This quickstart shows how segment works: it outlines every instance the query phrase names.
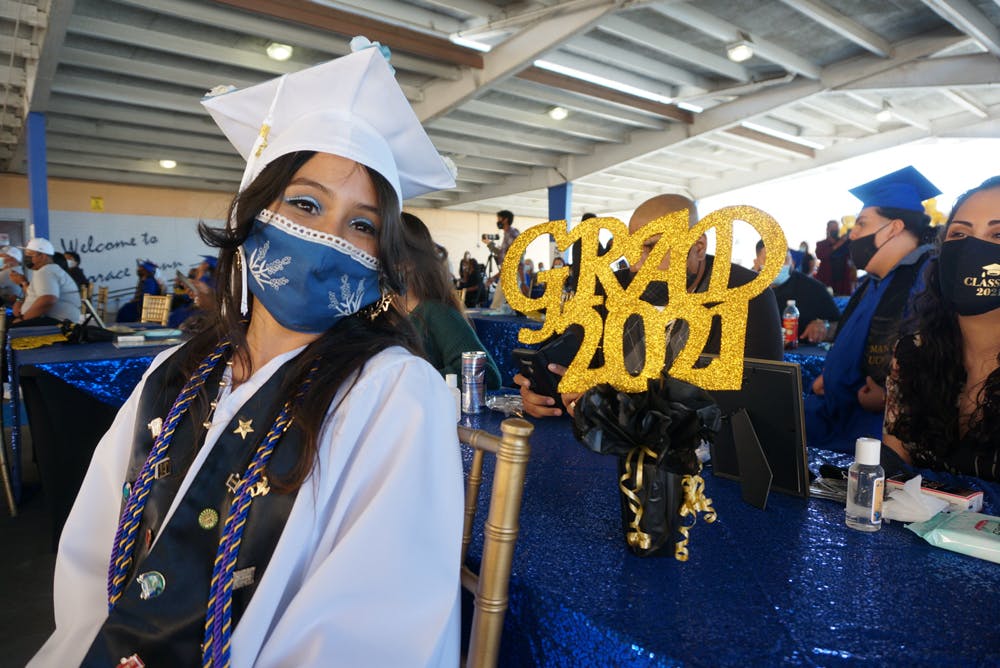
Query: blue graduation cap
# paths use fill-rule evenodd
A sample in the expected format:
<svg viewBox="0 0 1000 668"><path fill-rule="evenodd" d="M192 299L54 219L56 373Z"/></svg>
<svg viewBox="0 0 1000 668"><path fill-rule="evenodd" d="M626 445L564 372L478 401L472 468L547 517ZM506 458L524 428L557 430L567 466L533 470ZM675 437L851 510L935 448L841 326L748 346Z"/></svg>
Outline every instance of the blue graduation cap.
<svg viewBox="0 0 1000 668"><path fill-rule="evenodd" d="M218 260L217 256L211 255L201 255L201 256L210 269L214 271L217 265L217 260Z"/></svg>
<svg viewBox="0 0 1000 668"><path fill-rule="evenodd" d="M848 191L862 202L864 207L888 207L920 212L925 211L922 202L941 194L941 191L916 169L912 165L853 188Z"/></svg>
<svg viewBox="0 0 1000 668"><path fill-rule="evenodd" d="M151 274L155 274L158 268L156 264L149 260L137 260L137 265L141 267Z"/></svg>

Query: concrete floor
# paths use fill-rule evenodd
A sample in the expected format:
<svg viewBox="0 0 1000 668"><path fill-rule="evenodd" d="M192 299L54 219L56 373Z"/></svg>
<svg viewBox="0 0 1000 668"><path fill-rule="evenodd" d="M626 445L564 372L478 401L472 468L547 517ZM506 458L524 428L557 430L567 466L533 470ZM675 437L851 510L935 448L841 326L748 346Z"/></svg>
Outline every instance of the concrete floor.
<svg viewBox="0 0 1000 668"><path fill-rule="evenodd" d="M23 440L25 446L22 451L24 487L17 517L11 517L2 494L0 494L0 668L19 668L24 666L54 629L52 594L52 580L56 556L51 543L51 525L36 467L31 460L30 434L25 433Z"/></svg>

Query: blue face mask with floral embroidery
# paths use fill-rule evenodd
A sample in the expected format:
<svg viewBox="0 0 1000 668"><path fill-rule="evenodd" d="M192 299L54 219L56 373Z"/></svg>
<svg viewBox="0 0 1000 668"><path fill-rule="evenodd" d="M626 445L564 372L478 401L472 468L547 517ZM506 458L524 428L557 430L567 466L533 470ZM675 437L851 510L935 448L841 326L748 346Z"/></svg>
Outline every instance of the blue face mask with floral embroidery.
<svg viewBox="0 0 1000 668"><path fill-rule="evenodd" d="M342 238L299 225L265 208L258 216L249 236L242 246L248 271L248 286L251 293L282 326L297 332L318 333L327 330L341 318L348 316L375 302L380 296L377 259Z"/></svg>

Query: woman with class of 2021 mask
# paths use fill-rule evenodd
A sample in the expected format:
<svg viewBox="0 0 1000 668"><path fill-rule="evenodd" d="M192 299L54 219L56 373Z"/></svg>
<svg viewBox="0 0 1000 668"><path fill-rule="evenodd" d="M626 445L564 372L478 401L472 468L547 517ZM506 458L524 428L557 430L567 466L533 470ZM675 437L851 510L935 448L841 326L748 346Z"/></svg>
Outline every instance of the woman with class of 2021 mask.
<svg viewBox="0 0 1000 668"><path fill-rule="evenodd" d="M884 442L904 460L917 466L1000 481L1000 176L995 176L958 198L947 223L939 257L928 267L927 290L916 300L916 331L899 339L887 388Z"/></svg>

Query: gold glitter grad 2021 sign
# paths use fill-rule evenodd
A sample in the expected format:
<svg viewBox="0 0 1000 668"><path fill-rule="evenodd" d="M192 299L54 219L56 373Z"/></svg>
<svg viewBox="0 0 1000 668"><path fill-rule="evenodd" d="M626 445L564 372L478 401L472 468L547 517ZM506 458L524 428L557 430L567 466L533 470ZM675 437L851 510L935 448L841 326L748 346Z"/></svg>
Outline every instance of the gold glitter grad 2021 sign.
<svg viewBox="0 0 1000 668"><path fill-rule="evenodd" d="M678 318L689 324L689 338L669 370L670 375L708 390L740 389L749 301L769 286L784 263L785 253L769 252L764 266L756 278L740 287L728 288L732 254L733 224L739 219L759 232L767 249L787 249L786 240L776 220L766 213L748 205L725 207L706 216L689 229L687 209L655 219L631 235L625 223L615 218L592 218L567 231L565 221L552 221L529 228L517 237L507 253L501 272L501 287L511 307L522 312L542 310L546 319L541 330L521 329L518 338L522 343L539 343L577 323L584 328L584 342L559 385L560 392L582 392L599 383L608 383L625 392L644 392L649 378L659 377L665 357L667 324ZM566 251L578 238L583 243L576 295L562 303L562 291L571 269L567 266L539 272L537 281L546 287L540 298L525 296L518 288L517 274L519 261L528 245L539 236L552 235L559 250ZM686 291L686 263L689 250L704 232L716 229L716 257L706 292L690 293ZM644 240L661 235L641 268L627 288L622 288L612 270L607 256L598 258L599 232L603 227L613 234L613 256L625 258L632 266L640 260ZM646 354L644 367L638 375L629 375L624 363L622 342L625 322L633 314L643 318ZM721 317L721 354L705 368L694 368L709 336L714 316ZM667 281L670 302L662 309L639 299L650 281ZM603 338L604 366L588 368ZM669 252L669 270L663 271L657 267ZM604 323L596 308L604 303L607 313ZM607 296L597 295L598 282Z"/></svg>

